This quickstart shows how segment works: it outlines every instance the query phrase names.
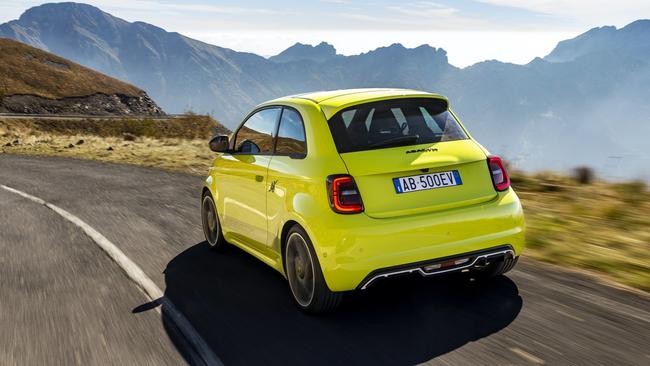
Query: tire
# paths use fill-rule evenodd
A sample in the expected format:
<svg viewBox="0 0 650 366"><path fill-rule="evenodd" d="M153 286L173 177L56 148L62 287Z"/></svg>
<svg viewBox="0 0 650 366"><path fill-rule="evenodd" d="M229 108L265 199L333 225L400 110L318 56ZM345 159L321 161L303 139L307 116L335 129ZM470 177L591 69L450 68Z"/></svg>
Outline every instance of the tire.
<svg viewBox="0 0 650 366"><path fill-rule="evenodd" d="M325 281L316 255L311 242L303 228L298 225L294 225L288 232L284 245L283 258L285 265L285 272L288 280L291 293L295 302L300 309L306 312L314 314L318 314L330 312L336 309L340 304L343 296L343 292L332 292L328 287Z"/></svg>
<svg viewBox="0 0 650 366"><path fill-rule="evenodd" d="M484 268L480 269L475 269L473 272L473 276L478 279L487 279L502 275L508 272L514 268L518 261L519 257L507 257L500 261L490 264Z"/></svg>
<svg viewBox="0 0 650 366"><path fill-rule="evenodd" d="M212 249L216 250L224 246L226 242L225 241L214 201L210 193L206 192L202 198L201 211L202 226L206 240Z"/></svg>

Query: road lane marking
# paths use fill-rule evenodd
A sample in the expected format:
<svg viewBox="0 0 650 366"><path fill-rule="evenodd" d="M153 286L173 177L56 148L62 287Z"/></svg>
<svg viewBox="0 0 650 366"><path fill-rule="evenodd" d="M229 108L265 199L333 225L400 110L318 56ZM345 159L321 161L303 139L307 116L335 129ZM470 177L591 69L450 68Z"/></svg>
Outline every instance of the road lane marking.
<svg viewBox="0 0 650 366"><path fill-rule="evenodd" d="M112 260L117 263L132 281L136 283L151 300L161 304L165 314L175 325L195 350L206 365L217 365L222 366L223 364L206 343L189 321L175 306L172 301L165 297L163 292L144 272L140 267L122 252L119 248L91 226L76 216L63 209L40 198L10 187L0 184L0 187L7 191L18 195L49 208L65 219L83 230L103 251L107 253Z"/></svg>
<svg viewBox="0 0 650 366"><path fill-rule="evenodd" d="M527 360L530 362L541 365L545 365L545 361L521 349L516 347L510 348L510 350L514 353Z"/></svg>

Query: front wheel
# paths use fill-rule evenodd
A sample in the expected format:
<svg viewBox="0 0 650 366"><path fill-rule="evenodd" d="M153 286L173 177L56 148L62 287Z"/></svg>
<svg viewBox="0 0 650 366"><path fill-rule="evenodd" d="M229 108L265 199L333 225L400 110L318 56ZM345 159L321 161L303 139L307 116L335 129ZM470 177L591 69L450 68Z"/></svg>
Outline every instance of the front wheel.
<svg viewBox="0 0 650 366"><path fill-rule="evenodd" d="M284 257L286 274L293 297L297 305L303 310L310 313L323 313L332 311L338 307L343 296L342 292L332 292L328 287L325 281L311 242L305 231L300 226L296 225L289 232L286 239Z"/></svg>
<svg viewBox="0 0 650 366"><path fill-rule="evenodd" d="M216 206L212 197L208 192L203 196L201 208L202 224L205 238L211 248L216 249L222 247L225 243L220 223L216 209Z"/></svg>

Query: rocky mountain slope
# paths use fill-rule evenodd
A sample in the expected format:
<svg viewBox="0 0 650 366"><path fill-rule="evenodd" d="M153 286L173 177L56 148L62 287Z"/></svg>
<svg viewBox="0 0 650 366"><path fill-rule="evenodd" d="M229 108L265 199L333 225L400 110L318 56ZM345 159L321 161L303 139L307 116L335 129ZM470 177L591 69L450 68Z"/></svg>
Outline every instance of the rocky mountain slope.
<svg viewBox="0 0 650 366"><path fill-rule="evenodd" d="M162 110L149 98L145 92L133 86L84 67L52 54L10 39L0 38L0 112L39 114L141 115L162 115Z"/></svg>
<svg viewBox="0 0 650 366"><path fill-rule="evenodd" d="M0 36L9 37L52 52L141 87L171 112L181 112L187 109L212 114L230 128L234 127L251 107L262 101L289 94L318 90L357 87L405 87L438 92L450 97L452 106L475 137L494 152L504 155L518 167L527 170L566 169L583 164L597 167L609 178L650 177L650 153L646 152L644 137L650 133L650 21L638 21L620 29L612 27L595 28L571 40L560 42L552 53L523 65L486 61L461 69L449 64L445 50L425 45L410 49L396 44L353 56L341 56L328 44L313 46L297 44L271 59L207 44L142 22L127 22L89 5L69 3L43 5L29 9L17 20L0 25Z"/></svg>

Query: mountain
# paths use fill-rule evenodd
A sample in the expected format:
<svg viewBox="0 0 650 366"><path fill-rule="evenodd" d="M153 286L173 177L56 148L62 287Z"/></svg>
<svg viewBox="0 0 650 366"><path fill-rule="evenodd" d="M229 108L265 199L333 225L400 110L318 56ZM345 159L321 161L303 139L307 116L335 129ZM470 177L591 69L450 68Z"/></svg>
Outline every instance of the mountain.
<svg viewBox="0 0 650 366"><path fill-rule="evenodd" d="M590 165L598 168L605 178L650 177L650 156L645 147L645 136L650 133L650 20L640 20L619 29L612 27L595 28L573 39L560 42L550 54L524 65L518 65L489 60L461 69L449 64L445 50L425 45L413 49L395 44L355 56L338 55L333 47L325 43L314 46L297 44L269 59L208 44L141 22L126 22L89 5L70 3L43 5L29 9L17 20L0 25L0 36L13 38L142 87L169 112L181 112L187 109L211 114L232 129L256 103L284 95L317 90L359 87L404 87L437 92L449 96L454 109L476 138L496 153L504 155L517 167L525 170L568 169L578 165Z"/></svg>
<svg viewBox="0 0 650 366"><path fill-rule="evenodd" d="M228 49L212 46L142 22L128 22L110 15L93 6L75 3L46 4L29 9L17 20L0 25L0 36L14 39L56 54L117 78L137 85L145 90L169 112L179 113L189 109L204 112L213 112L225 121L240 119L242 110L273 94L273 88L265 85L271 78L252 77L259 69L262 73L269 61L257 55L235 52Z"/></svg>
<svg viewBox="0 0 650 366"><path fill-rule="evenodd" d="M425 46L410 51L398 44L353 57L337 56L333 47L325 43L315 46L296 45L281 54L269 59L249 53L239 52L211 45L141 22L129 22L113 16L93 6L76 3L51 3L30 8L16 20L0 25L0 37L11 38L56 54L117 78L142 87L168 112L179 113L189 109L203 113L211 113L229 127L234 127L250 108L262 101L289 94L324 89L358 86L409 86L410 82L421 79L417 69L418 65L442 64L444 68L449 68L444 51ZM399 68L405 75L394 72L393 61L404 63ZM420 59L432 55L432 60ZM422 80L436 80L434 76Z"/></svg>
<svg viewBox="0 0 650 366"><path fill-rule="evenodd" d="M145 92L131 85L74 63L52 54L10 39L0 38L0 112L48 114L55 113L64 114L68 113L101 115L120 114L153 115L163 114L161 109L149 98Z"/></svg>
<svg viewBox="0 0 650 366"><path fill-rule="evenodd" d="M594 28L580 35L573 39L561 41L550 54L543 59L550 62L566 62L573 61L580 57L591 55L606 53L616 53L621 52L628 53L636 53L639 58L647 58L650 47L650 37L648 37L648 31L650 28L650 20L638 20L624 27L619 30L612 26Z"/></svg>
<svg viewBox="0 0 650 366"><path fill-rule="evenodd" d="M306 60L320 62L336 57L336 51L334 47L326 42L323 42L318 45L314 46L298 43L292 46L275 56L270 57L269 60L281 63Z"/></svg>

